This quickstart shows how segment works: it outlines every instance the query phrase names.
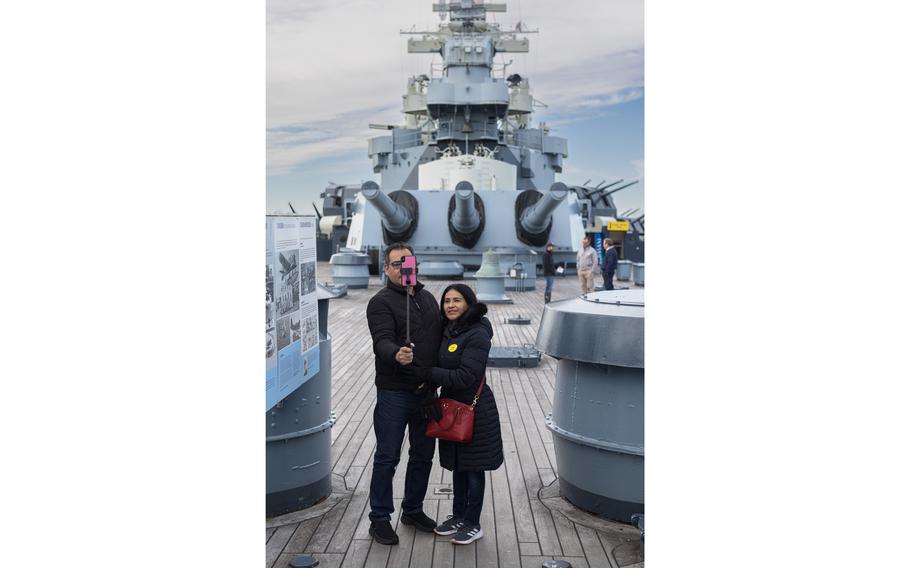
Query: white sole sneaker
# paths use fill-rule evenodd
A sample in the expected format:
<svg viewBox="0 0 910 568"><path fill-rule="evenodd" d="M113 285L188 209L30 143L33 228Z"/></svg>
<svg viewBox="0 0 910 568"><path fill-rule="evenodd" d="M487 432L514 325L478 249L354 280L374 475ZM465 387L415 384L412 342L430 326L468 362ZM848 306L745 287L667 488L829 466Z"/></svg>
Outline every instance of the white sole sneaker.
<svg viewBox="0 0 910 568"><path fill-rule="evenodd" d="M484 536L482 529L478 528L477 532L472 534L468 534L461 538L452 538L451 540L454 544L465 545L480 539Z"/></svg>

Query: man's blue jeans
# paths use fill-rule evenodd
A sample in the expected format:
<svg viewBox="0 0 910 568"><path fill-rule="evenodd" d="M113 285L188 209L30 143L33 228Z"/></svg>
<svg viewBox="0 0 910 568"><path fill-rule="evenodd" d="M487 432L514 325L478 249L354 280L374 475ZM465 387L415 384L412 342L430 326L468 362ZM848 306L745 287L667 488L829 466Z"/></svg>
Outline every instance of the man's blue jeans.
<svg viewBox="0 0 910 568"><path fill-rule="evenodd" d="M373 415L373 424L376 442L370 491L370 507L369 520L374 521L390 521L394 511L392 482L399 459L406 427L408 429L410 449L405 480L405 493L401 509L405 513L422 511L437 440L425 436L427 421L420 414L419 404L422 397L406 391L377 389L377 399Z"/></svg>
<svg viewBox="0 0 910 568"><path fill-rule="evenodd" d="M546 281L545 293L551 293L552 291L554 281L554 277L550 275L549 275L545 277Z"/></svg>

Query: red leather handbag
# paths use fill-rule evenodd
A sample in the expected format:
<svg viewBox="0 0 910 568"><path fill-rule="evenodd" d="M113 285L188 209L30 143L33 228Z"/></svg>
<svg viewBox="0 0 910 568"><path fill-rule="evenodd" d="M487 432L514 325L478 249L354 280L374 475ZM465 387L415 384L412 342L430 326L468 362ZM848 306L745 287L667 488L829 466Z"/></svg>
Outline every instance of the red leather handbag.
<svg viewBox="0 0 910 568"><path fill-rule="evenodd" d="M439 421L430 420L425 430L426 436L454 442L465 443L472 441L473 437L474 417L474 410L485 382L484 376L471 404L462 403L456 400L446 398L437 400L442 416Z"/></svg>

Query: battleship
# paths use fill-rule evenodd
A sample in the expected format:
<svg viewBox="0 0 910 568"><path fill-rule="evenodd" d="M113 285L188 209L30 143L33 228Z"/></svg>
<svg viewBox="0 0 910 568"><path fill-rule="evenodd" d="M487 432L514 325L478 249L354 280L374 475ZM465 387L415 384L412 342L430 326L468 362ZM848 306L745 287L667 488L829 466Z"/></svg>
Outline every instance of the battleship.
<svg viewBox="0 0 910 568"><path fill-rule="evenodd" d="M404 125L383 127L387 132L368 141L368 154L380 183L331 184L322 195L316 271L321 282L334 272L328 257L359 255L371 259L370 273L342 296L319 288L320 366L323 372L296 392L318 403L308 410L295 404L279 405L266 414L267 454L275 454L266 477L302 480L275 495L293 494L300 506L278 507L266 520L266 566L407 566L580 567L640 568L644 567L643 432L643 280L618 273L619 290L579 295L577 279L570 275L583 235L615 239L625 261L643 262L644 220L636 210L618 212L613 195L636 182L619 180L570 185L556 179L568 157L568 140L551 135L545 123L533 128L530 119L535 107L529 78L506 72L506 65L493 63L496 53L528 53L527 29L506 29L486 19L489 12L505 12L505 5L463 0L431 4L443 21L434 32L407 32L409 53L438 53L442 58L441 74L410 77L403 100ZM436 298L449 283L481 272L484 254L494 250L505 265L524 262L534 283L537 260L547 242L553 242L565 271L556 278L550 305L532 285L518 288L509 304L491 303L488 316L494 328L494 347L539 346L533 366L516 361L487 367L486 377L499 402L505 464L486 475L487 491L481 516L485 537L463 548L399 522L406 469L401 462L395 474L393 526L401 539L397 546L380 545L369 536L369 492L375 443L371 413L375 402L372 344L363 316L368 301L384 284L378 262L385 246L400 239L414 245L423 283ZM440 522L452 513L452 475L434 460L423 510ZM314 447L303 468L288 446L291 435L276 431L276 426L308 434L293 439Z"/></svg>
<svg viewBox="0 0 910 568"><path fill-rule="evenodd" d="M613 196L639 180L568 184L556 180L569 156L569 140L553 135L546 123L532 124L533 113L543 105L532 96L531 78L508 71L510 62L497 56L530 52L530 31L519 25L512 30L488 19L488 13L506 12L505 4L462 1L433 3L431 8L442 18L437 30L405 31L408 54L437 54L443 62L431 65L428 73L409 77L402 99L403 125L370 125L386 132L369 139L366 147L373 173L380 176L379 184L332 184L321 194L323 214L320 220L320 261L343 249L369 255L370 274L379 274L378 258L384 247L394 241L408 241L422 258L421 272L428 277L460 278L479 268L484 250L495 249L506 264L521 263L532 282L546 243L554 243L554 258L571 272L583 235L595 235L598 246L602 238L612 238L622 259L644 263L644 214L634 217L637 210L618 212Z"/></svg>

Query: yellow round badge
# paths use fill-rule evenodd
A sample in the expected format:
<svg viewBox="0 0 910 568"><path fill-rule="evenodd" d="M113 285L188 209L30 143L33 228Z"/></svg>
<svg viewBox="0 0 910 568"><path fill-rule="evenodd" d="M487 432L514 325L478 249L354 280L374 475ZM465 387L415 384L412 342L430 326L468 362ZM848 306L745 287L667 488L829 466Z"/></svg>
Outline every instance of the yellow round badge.
<svg viewBox="0 0 910 568"><path fill-rule="evenodd" d="M454 352L457 350L458 346L457 344L452 344L448 347L448 351L450 352Z"/></svg>

